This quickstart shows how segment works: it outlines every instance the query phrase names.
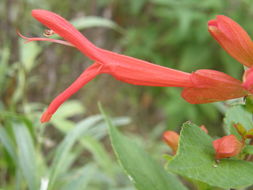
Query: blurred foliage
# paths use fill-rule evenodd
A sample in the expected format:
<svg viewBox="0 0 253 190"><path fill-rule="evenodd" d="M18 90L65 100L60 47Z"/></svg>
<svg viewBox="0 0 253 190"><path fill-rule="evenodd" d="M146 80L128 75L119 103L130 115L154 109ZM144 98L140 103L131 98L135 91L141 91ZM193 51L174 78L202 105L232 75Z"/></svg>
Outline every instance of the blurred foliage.
<svg viewBox="0 0 253 190"><path fill-rule="evenodd" d="M141 190L155 190L153 189L160 190L186 190L185 186L181 183L179 179L174 175L165 171L161 166L140 147L134 142L122 135L114 126L110 119L100 105L100 109L109 128L110 140L118 160L126 172L129 177L131 182L135 185L136 189Z"/></svg>
<svg viewBox="0 0 253 190"><path fill-rule="evenodd" d="M180 135L179 149L176 155L173 159L168 162L168 171L177 173L178 174L210 185L211 187L207 187L202 189L213 189L212 187L219 187L223 189L229 189L240 188L249 186L253 184L252 177L253 163L251 162L236 158L230 159L222 159L219 163L215 162L214 156L215 152L212 143L214 139L212 138L206 133L197 126L187 121L182 127Z"/></svg>
<svg viewBox="0 0 253 190"><path fill-rule="evenodd" d="M101 115L96 115L88 117L75 124L69 122L61 123L61 131L51 131L51 135L48 134L49 128L44 128L40 125L35 123L38 119L39 113L27 117L22 115L9 112L2 112L2 121L4 125L0 125L0 131L1 153L0 167L1 167L0 187L7 190L18 189L27 189L31 190L40 189L44 189L53 190L51 189L75 190L87 188L88 189L119 189L133 189L129 183L125 180L122 172L118 166L113 163L112 157L106 149L105 145L100 142L106 134L106 126ZM80 102L76 101L63 106L64 114L62 110L61 120L65 115L65 120L73 115L69 113L68 109L73 110L77 105L81 106ZM129 124L130 120L125 117L112 119L112 122L118 126ZM53 132L58 132L62 137L53 138ZM74 112L74 116L78 113ZM93 159L90 159L92 155Z"/></svg>
<svg viewBox="0 0 253 190"><path fill-rule="evenodd" d="M205 124L210 131L216 134L221 131L221 111L226 107L222 104L191 105L183 100L180 96L180 90L176 88L144 87L138 87L118 82L109 77L100 76L75 97L82 101L71 101L65 104L58 112L50 124L51 128L42 128L39 123L39 117L43 109L55 96L69 85L90 63L82 54L74 49L44 42L37 42L26 44L16 35L16 29L28 36L41 36L45 28L31 17L30 10L40 8L47 9L58 13L68 19L92 41L99 46L169 67L191 72L198 69L209 68L223 71L241 80L242 66L226 54L223 50L207 32L207 21L214 18L218 14L224 14L234 19L239 23L252 35L253 29L251 21L253 16L253 6L250 0L175 0L78 0L74 2L66 0L46 0L42 1L32 0L0 0L0 7L0 114L0 188L9 189L39 189L44 190L48 185L52 189L82 189L85 185L91 190L102 189L120 189L129 190L134 188L123 175L121 170L111 160L111 154L106 151L106 131L103 123L99 119L96 101L100 100L109 110L117 115L127 115L134 119L128 129L136 133L141 133L141 137L133 135L136 140L150 151L156 153L155 158L159 159L158 150L164 151L159 138L164 128L178 128L185 120L191 120L198 124ZM116 124L125 124L130 122L125 117L115 119ZM78 130L86 130L87 134L81 137Z"/></svg>

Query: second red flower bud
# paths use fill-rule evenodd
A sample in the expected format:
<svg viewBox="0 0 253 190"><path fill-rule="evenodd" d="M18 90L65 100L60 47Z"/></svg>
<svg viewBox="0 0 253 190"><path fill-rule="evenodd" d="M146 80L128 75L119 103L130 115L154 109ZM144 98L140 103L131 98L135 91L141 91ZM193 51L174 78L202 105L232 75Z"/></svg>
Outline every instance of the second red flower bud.
<svg viewBox="0 0 253 190"><path fill-rule="evenodd" d="M243 147L243 143L239 141L236 137L237 136L231 135L229 135L213 141L213 146L215 150L215 158L218 159L227 158L232 157L238 155L241 151Z"/></svg>

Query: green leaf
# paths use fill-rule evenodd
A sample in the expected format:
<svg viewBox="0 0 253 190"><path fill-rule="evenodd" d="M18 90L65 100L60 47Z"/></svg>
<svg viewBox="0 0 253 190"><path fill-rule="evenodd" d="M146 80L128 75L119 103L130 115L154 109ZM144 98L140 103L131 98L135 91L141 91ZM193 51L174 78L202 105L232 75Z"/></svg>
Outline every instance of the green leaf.
<svg viewBox="0 0 253 190"><path fill-rule="evenodd" d="M88 165L87 165L82 168L74 175L74 179L71 179L71 182L67 183L62 189L63 190L82 190L86 189L89 183L93 178L96 170L96 167L94 165L90 164Z"/></svg>
<svg viewBox="0 0 253 190"><path fill-rule="evenodd" d="M243 150L244 153L251 154L252 156L253 152L253 145L246 145L244 149Z"/></svg>
<svg viewBox="0 0 253 190"><path fill-rule="evenodd" d="M248 112L253 113L253 98L251 96L247 96L246 98L245 96L245 103L244 107Z"/></svg>
<svg viewBox="0 0 253 190"><path fill-rule="evenodd" d="M108 19L94 16L88 16L86 17L81 17L71 20L71 23L79 30L87 28L96 27L104 27L113 29L119 32L123 32L124 30L114 22Z"/></svg>
<svg viewBox="0 0 253 190"><path fill-rule="evenodd" d="M6 78L11 71L11 69L12 68L8 67L8 61L10 57L10 50L6 45L5 48L4 46L2 50L1 48L0 57L0 86L1 90L0 95L5 92L5 88L8 80L6 80Z"/></svg>
<svg viewBox="0 0 253 190"><path fill-rule="evenodd" d="M231 159L222 159L218 165L214 159L214 150L212 144L213 139L209 136L197 126L193 124L187 123L184 124L181 132L180 137L179 149L175 157L169 162L168 167L169 171L177 173L183 176L203 182L213 186L224 188L234 188L238 187L247 186L253 184L253 163L241 160Z"/></svg>
<svg viewBox="0 0 253 190"><path fill-rule="evenodd" d="M38 178L37 173L38 175L36 160L35 150L32 138L26 126L19 124L21 125L14 125L13 128L17 145L18 151L18 160L21 171L21 172L26 180L28 185L29 189L32 190L38 189Z"/></svg>
<svg viewBox="0 0 253 190"><path fill-rule="evenodd" d="M16 164L18 163L17 159L17 155L15 150L15 146L11 138L8 134L6 130L1 126L0 127L0 141L3 145L8 153L11 157L12 159L15 163Z"/></svg>
<svg viewBox="0 0 253 190"><path fill-rule="evenodd" d="M237 105L230 108L226 111L225 119L224 120L224 124L225 130L227 134L231 134L238 135L237 131L236 130L233 126L233 124L238 123L239 123L247 130L251 129L253 128L252 115L252 114L245 110L241 105Z"/></svg>
<svg viewBox="0 0 253 190"><path fill-rule="evenodd" d="M18 84L17 83L17 88L15 89L14 94L12 98L12 102L16 103L23 98L24 98L24 93L26 82L26 74L24 70L20 68L19 67L18 72L16 75Z"/></svg>
<svg viewBox="0 0 253 190"><path fill-rule="evenodd" d="M77 100L69 100L66 102L60 107L59 108L55 114L54 113L54 118L51 119L63 118L66 118L74 116L78 114L81 114L85 112L85 110L81 102Z"/></svg>
<svg viewBox="0 0 253 190"><path fill-rule="evenodd" d="M26 72L30 72L36 65L36 61L35 60L39 53L41 52L42 48L36 42L30 43L24 43L23 40L20 40L20 56L21 62Z"/></svg>
<svg viewBox="0 0 253 190"><path fill-rule="evenodd" d="M89 136L91 136L97 139L101 139L102 138L106 135L107 135L108 130L107 129L107 124L103 121L102 121L99 123L94 127L89 130ZM120 117L111 118L112 123L118 127L129 124L131 122L130 118L126 117L122 117L124 116Z"/></svg>
<svg viewBox="0 0 253 190"><path fill-rule="evenodd" d="M70 131L58 147L53 161L51 170L50 171L50 176L49 178L50 180L48 189L53 189L54 184L59 175L63 173L64 166L63 168L62 165L67 161L72 147L77 140L85 135L91 127L93 127L97 122L101 120L101 116L93 116L95 117L90 117L83 121L81 125L78 125Z"/></svg>
<svg viewBox="0 0 253 190"><path fill-rule="evenodd" d="M79 114L84 114L85 110L80 101L74 100L70 100L66 102L57 110L57 111L54 115L54 116L51 120L52 124L58 129L63 132L68 132L74 127L75 123L69 120L69 118Z"/></svg>
<svg viewBox="0 0 253 190"><path fill-rule="evenodd" d="M114 170L113 164L114 164L111 159L111 158L104 148L100 142L93 137L89 136L88 136L81 140L81 144L85 146L92 154L98 166L99 165L105 171L112 176L113 176L113 168Z"/></svg>
<svg viewBox="0 0 253 190"><path fill-rule="evenodd" d="M138 190L180 190L184 190L186 189L177 178L173 175L168 173L156 162L141 148L137 144L130 140L126 137L119 133L118 131L112 124L108 117L104 113L104 117L107 122L109 129L110 137L113 148L120 163L125 170L129 178L134 184ZM100 108L101 112L103 112L101 108Z"/></svg>

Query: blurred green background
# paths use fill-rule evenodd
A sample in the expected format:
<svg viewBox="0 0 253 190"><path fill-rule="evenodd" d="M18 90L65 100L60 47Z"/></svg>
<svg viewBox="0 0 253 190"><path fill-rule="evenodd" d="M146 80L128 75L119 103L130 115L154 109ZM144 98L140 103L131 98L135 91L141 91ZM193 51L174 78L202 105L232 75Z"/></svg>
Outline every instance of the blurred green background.
<svg viewBox="0 0 253 190"><path fill-rule="evenodd" d="M54 97L62 91L86 68L93 63L75 49L45 42L35 42L27 44L16 34L16 29L26 36L41 36L45 28L31 17L31 10L40 8L50 10L59 14L72 22L89 39L98 46L110 50L149 61L157 64L190 72L200 69L216 69L229 74L236 78L241 79L243 67L237 62L227 55L224 51L209 34L207 30L207 22L219 14L227 15L242 25L249 33L253 34L252 20L253 14L253 5L251 0L114 0L46 0L42 1L30 0L0 0L0 107L0 189L43 189L43 184L51 189L84 189L84 184L89 189L134 189L113 158L106 133L106 127L99 114L97 104L99 100L105 109L115 116L114 120L117 125L128 125L123 129L149 150L157 159L161 161L161 154L167 151L161 140L162 132L168 129L178 130L179 126L185 121L190 120L199 125L204 124L212 135L222 135L221 123L224 104L220 103L201 105L191 105L183 100L180 96L180 89L176 88L148 87L135 86L117 81L110 76L104 75L99 76L88 84L61 107L50 124L43 126L39 123L39 118L42 112ZM77 134L86 134L84 137Z"/></svg>

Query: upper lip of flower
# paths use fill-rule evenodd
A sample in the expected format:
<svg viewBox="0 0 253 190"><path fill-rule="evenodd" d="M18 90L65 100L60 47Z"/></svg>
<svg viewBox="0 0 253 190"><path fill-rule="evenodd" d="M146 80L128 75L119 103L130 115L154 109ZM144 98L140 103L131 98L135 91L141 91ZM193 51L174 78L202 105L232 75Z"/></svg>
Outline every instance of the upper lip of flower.
<svg viewBox="0 0 253 190"><path fill-rule="evenodd" d="M211 20L209 21L208 22L208 29L212 29L217 28L217 21L215 20Z"/></svg>
<svg viewBox="0 0 253 190"><path fill-rule="evenodd" d="M19 35L29 41L49 41L63 44L73 46L91 59L95 61L95 63L85 70L73 84L53 100L44 114L41 119L42 123L48 121L60 105L83 86L99 74L104 73L110 74L121 81L137 85L162 86L173 86L185 88L182 95L189 103L205 103L224 100L244 96L248 93L242 87L241 82L225 74L218 71L208 70L200 70L192 74L169 68L157 65L138 59L108 51L97 47L87 39L67 21L60 16L50 11L37 9L32 11L32 15L33 17L66 40L66 41L52 39L50 38L29 38ZM218 31L218 24L216 20L211 20L209 23L209 31L216 28ZM221 40L217 36L213 35L218 41ZM202 80L200 82L199 75ZM209 74L212 77L208 77ZM201 74L203 74L202 79Z"/></svg>
<svg viewBox="0 0 253 190"><path fill-rule="evenodd" d="M36 19L49 28L62 37L74 46L91 59L98 63L104 64L104 66L100 72L112 74L115 77L120 80L124 80L127 82L134 83L138 85L170 86L191 87L193 84L189 78L191 74L180 71L172 69L149 63L149 62L116 53L102 49L97 47L89 41L77 30L67 21L63 18L56 14L48 11L38 9L40 10L33 10L32 14ZM125 72L116 71L119 70L124 70ZM154 76L156 80L151 81ZM55 41L49 38L48 41ZM170 75L170 78L164 75Z"/></svg>
<svg viewBox="0 0 253 190"><path fill-rule="evenodd" d="M208 23L208 29L210 33L217 41L227 52L229 54L238 61L248 67L251 67L253 64L253 45L252 41L250 37L244 29L237 23L228 17L227 17L223 15L217 15L215 20L210 20Z"/></svg>

